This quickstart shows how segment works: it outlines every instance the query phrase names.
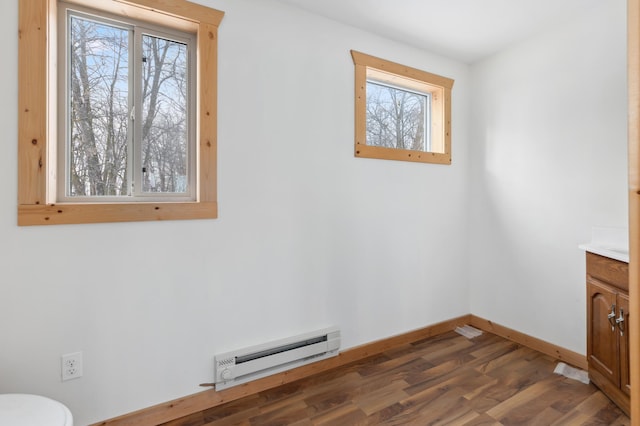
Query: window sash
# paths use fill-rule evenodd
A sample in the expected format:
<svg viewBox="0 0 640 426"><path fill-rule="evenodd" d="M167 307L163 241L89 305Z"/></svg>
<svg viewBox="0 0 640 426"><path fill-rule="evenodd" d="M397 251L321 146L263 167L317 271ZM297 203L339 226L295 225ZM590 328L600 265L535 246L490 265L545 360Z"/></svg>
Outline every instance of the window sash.
<svg viewBox="0 0 640 426"><path fill-rule="evenodd" d="M70 5L60 2L58 11L59 45L59 62L61 66L58 78L59 92L58 99L60 115L58 113L58 149L56 199L59 202L84 202L99 203L103 202L170 201L174 202L197 201L197 176L196 111L196 57L195 53L196 39L195 35L167 28L157 26L76 5ZM70 23L72 17L89 20L111 26L129 30L128 59L129 64L128 77L128 102L127 163L126 172L127 188L126 195L92 195L86 196L70 195L70 162L71 148L69 143L70 133L70 86L71 71L70 64ZM142 89L142 54L142 36L149 36L186 45L188 86L186 92L186 168L187 187L185 192L144 192L142 182L142 112L143 108Z"/></svg>
<svg viewBox="0 0 640 426"><path fill-rule="evenodd" d="M135 135L134 152L135 166L133 175L135 184L134 189L135 196L146 200L157 198L164 199L168 198L174 199L194 200L196 192L196 166L195 121L196 111L194 82L196 78L195 73L196 65L193 60L195 56L193 47L196 43L190 38L177 37L164 31L152 30L148 28L138 27L139 31L135 34L136 44L139 48L135 49L135 82L142 82L143 55L142 42L143 37L149 36L185 45L187 57L188 79L186 110L186 121L185 125L186 137L186 168L187 188L186 192L171 193L167 192L144 192L143 187L143 142L142 127L144 106L142 96L142 84L138 84L135 88L135 96L137 100L135 108Z"/></svg>
<svg viewBox="0 0 640 426"><path fill-rule="evenodd" d="M379 87L391 89L395 91L407 93L419 97L420 101L423 105L422 124L421 129L423 134L421 148L415 150L425 152L431 152L431 111L432 95L428 91L427 93L417 90L405 87L398 84L392 84L371 78L367 78L366 82ZM369 146L382 146L377 144L370 144L367 136L366 142ZM367 90L367 106L369 103L369 93ZM367 119L369 113L367 110ZM398 148L396 145L392 148ZM405 117L397 117L401 119Z"/></svg>

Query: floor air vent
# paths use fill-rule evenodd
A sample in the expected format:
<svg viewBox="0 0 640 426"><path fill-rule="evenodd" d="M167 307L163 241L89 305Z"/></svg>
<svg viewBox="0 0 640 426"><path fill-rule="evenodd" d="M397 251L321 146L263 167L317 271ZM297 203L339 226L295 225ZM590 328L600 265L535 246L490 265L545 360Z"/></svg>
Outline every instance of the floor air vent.
<svg viewBox="0 0 640 426"><path fill-rule="evenodd" d="M314 332L234 351L216 355L214 361L216 390L222 390L243 383L297 367L306 364L337 355L340 344L340 331L335 327Z"/></svg>

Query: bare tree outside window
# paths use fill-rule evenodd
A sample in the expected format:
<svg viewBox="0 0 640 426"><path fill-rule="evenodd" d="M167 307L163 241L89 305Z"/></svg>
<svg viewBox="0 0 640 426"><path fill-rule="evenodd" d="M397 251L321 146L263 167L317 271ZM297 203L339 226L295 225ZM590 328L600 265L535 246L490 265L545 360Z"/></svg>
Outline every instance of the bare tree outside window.
<svg viewBox="0 0 640 426"><path fill-rule="evenodd" d="M142 33L140 51L134 55L134 30L71 15L69 43L70 55L68 145L67 169L68 173L67 196L130 196L134 191L146 193L186 193L189 185L189 121L188 117L189 75L188 57L186 44ZM138 114L140 123L135 123L135 96L139 96L140 110ZM133 184L134 176L142 177L142 182ZM132 173L132 166L141 168L140 173ZM134 66L133 57L142 62ZM133 72L137 66L140 72Z"/></svg>
<svg viewBox="0 0 640 426"><path fill-rule="evenodd" d="M429 151L428 134L424 124L430 122L427 118L429 101L429 96L373 82L367 80L366 93L366 145L420 151Z"/></svg>
<svg viewBox="0 0 640 426"><path fill-rule="evenodd" d="M69 196L91 196L126 195L128 190L127 171L127 141L129 129L129 87L128 83L129 65L129 30L123 29L72 16L70 27L70 80L69 146Z"/></svg>
<svg viewBox="0 0 640 426"><path fill-rule="evenodd" d="M142 143L143 192L186 192L187 188L188 143L187 102L188 89L187 80L187 45L152 36L144 35L142 39L143 51L143 77L142 96L143 104L142 127Z"/></svg>

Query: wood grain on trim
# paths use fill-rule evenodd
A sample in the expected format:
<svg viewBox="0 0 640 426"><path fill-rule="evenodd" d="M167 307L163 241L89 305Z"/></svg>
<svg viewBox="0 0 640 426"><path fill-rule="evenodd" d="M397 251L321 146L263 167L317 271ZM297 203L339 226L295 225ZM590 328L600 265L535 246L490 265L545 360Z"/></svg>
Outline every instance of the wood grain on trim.
<svg viewBox="0 0 640 426"><path fill-rule="evenodd" d="M487 332L492 333L582 369L587 369L586 357L542 340L511 329L482 318L469 314L431 325L426 327L351 348L341 352L338 356L250 382L218 392L213 389L194 394L97 423L91 426L132 426L161 424L202 411L285 384L361 360L400 346L443 334L463 325L468 324Z"/></svg>
<svg viewBox="0 0 640 426"><path fill-rule="evenodd" d="M635 314L630 316L630 329L635 330L640 330L640 279L640 0L628 0L628 33L627 53L628 59L628 137L629 207L629 282L630 312ZM635 426L640 426L640 332L630 333L631 414L631 423Z"/></svg>
<svg viewBox="0 0 640 426"><path fill-rule="evenodd" d="M217 217L217 202L168 203L133 202L131 203L108 203L78 204L64 203L58 204L18 205L18 224L22 226L70 224L83 223L123 222L132 221L201 219L211 219Z"/></svg>
<svg viewBox="0 0 640 426"><path fill-rule="evenodd" d="M469 323L471 315L466 315L419 329L362 345L342 351L338 356L233 387L222 391L208 390L154 406L111 419L96 423L92 426L123 426L156 425L224 404L253 394L307 377L366 358L405 344L415 342L450 331L459 326Z"/></svg>
<svg viewBox="0 0 640 426"><path fill-rule="evenodd" d="M184 0L66 0L70 2L167 26L197 32L198 64L198 88L196 92L199 113L197 138L199 146L198 197L194 202L149 203L145 202L101 203L56 203L55 188L55 173L56 139L55 134L57 89L56 84L56 30L57 0L21 0L19 4L18 155L18 226L135 221L209 219L218 217L217 195L217 27L223 16L223 12Z"/></svg>
<svg viewBox="0 0 640 426"><path fill-rule="evenodd" d="M453 79L441 76L352 50L351 53L355 68L355 102L354 106L355 116L355 138L354 153L356 157L451 165L451 91L454 83ZM366 140L366 87L369 73L389 76L390 82L395 77L409 82L400 86L405 87L427 86L432 89L426 90L432 94L431 111L432 152L367 145Z"/></svg>
<svg viewBox="0 0 640 426"><path fill-rule="evenodd" d="M517 331L504 326L474 315L470 315L470 325L487 332L495 334L555 358L566 363L584 370L588 369L588 365L586 356L561 347L542 340Z"/></svg>

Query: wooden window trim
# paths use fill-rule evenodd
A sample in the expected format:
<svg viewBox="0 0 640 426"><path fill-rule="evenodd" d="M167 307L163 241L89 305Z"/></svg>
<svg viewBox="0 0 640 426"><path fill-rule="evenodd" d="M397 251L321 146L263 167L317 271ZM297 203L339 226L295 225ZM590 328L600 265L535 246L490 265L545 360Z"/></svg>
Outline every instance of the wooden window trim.
<svg viewBox="0 0 640 426"><path fill-rule="evenodd" d="M635 313L629 317L631 321L629 328L635 332L629 334L630 342L630 354L631 400L630 404L632 424L637 424L640 418L640 333L636 332L640 329L640 273L640 0L628 0L627 21L627 55L628 77L628 128L629 222L629 282L630 312Z"/></svg>
<svg viewBox="0 0 640 426"><path fill-rule="evenodd" d="M454 80L372 56L352 50L351 54L355 65L355 156L359 157L442 164L451 164L451 92ZM389 75L390 81L395 76L411 81L411 86L419 88L427 87L432 96L432 143L440 152L428 152L371 146L366 144L366 97L367 69L377 75L384 74Z"/></svg>
<svg viewBox="0 0 640 426"><path fill-rule="evenodd" d="M69 203L55 203L56 155L56 108L57 96L56 73L56 34L57 0L19 0L19 57L18 178L18 225L39 225L217 218L217 179L217 29L223 17L223 12L183 0L72 0L68 2L86 5L98 9L154 23L197 33L197 134L198 192L196 201L188 202Z"/></svg>

